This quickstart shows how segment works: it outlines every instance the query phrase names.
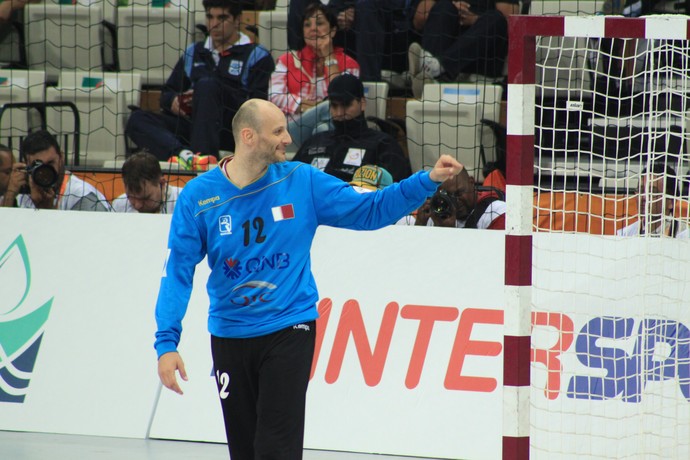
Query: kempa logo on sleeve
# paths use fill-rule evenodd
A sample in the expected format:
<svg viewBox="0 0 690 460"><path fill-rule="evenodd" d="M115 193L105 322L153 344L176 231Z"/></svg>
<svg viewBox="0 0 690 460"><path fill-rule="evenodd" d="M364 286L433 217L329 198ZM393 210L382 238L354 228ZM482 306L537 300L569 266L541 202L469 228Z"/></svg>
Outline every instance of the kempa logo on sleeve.
<svg viewBox="0 0 690 460"><path fill-rule="evenodd" d="M31 287L31 269L27 250L23 237L19 236L4 252L0 257L0 402L23 403L26 395L53 300L52 297L42 305L37 307L26 301Z"/></svg>
<svg viewBox="0 0 690 460"><path fill-rule="evenodd" d="M220 200L220 198L219 196L215 196L213 197L201 200L198 200L198 205L201 206L214 203Z"/></svg>

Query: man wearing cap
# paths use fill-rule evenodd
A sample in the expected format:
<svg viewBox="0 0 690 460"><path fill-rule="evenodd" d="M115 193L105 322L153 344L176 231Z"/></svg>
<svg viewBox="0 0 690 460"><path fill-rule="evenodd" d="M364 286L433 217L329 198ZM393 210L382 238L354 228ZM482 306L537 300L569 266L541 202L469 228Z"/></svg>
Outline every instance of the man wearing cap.
<svg viewBox="0 0 690 460"><path fill-rule="evenodd" d="M356 170L350 183L358 192L363 193L380 190L392 184L393 183L393 179L390 173L383 168L373 165L365 165Z"/></svg>
<svg viewBox="0 0 690 460"><path fill-rule="evenodd" d="M358 78L350 74L342 74L332 80L328 88L328 97L330 101L330 112L334 129L316 134L304 142L295 156L293 161L301 161L348 182L352 180L356 170L364 165L377 165L386 169L397 183L411 174L411 166L397 141L388 134L368 127L364 114L366 104L363 85Z"/></svg>

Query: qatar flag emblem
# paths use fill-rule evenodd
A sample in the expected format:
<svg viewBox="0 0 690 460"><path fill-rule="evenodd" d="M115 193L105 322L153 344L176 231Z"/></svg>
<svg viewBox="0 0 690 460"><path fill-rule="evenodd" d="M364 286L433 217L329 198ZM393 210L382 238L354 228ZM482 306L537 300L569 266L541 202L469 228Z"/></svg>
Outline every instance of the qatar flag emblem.
<svg viewBox="0 0 690 460"><path fill-rule="evenodd" d="M276 222L288 219L292 219L295 217L293 205L291 204L281 205L283 206L272 207L272 211L274 222Z"/></svg>

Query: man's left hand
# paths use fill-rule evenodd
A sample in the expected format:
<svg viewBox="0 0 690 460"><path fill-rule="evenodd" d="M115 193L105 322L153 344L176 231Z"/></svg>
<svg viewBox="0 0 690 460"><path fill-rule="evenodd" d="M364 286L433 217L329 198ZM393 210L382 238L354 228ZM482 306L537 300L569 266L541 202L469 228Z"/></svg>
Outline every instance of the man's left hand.
<svg viewBox="0 0 690 460"><path fill-rule="evenodd" d="M443 154L438 159L434 167L430 172L429 176L432 181L439 183L443 182L448 179L457 175L464 167L464 166L451 156Z"/></svg>
<svg viewBox="0 0 690 460"><path fill-rule="evenodd" d="M35 207L38 209L55 209L56 207L55 196L56 198L56 191L52 188L46 189L35 184L32 178L29 179L30 189L30 195Z"/></svg>

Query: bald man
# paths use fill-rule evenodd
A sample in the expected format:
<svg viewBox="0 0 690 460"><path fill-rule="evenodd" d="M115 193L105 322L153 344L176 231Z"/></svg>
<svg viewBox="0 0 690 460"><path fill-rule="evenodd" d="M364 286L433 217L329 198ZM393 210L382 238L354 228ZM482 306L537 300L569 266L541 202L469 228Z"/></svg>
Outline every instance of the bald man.
<svg viewBox="0 0 690 460"><path fill-rule="evenodd" d="M284 114L273 103L253 98L242 105L233 120L232 127L237 146L234 157L221 160L218 167L189 182L179 197L171 222L167 263L156 306L158 370L162 382L168 389L183 394L176 376L187 379L184 363L177 350L184 316L190 296L195 265L207 257L212 271L206 286L210 300L208 328L211 336L211 349L230 453L233 460L278 458L282 460L302 459L306 391L314 352L318 293L310 268L311 242L319 225L362 230L374 230L393 223L416 208L445 180L457 174L463 167L454 159L444 155L430 172L421 172L377 192L360 194L348 184L305 163L285 161L285 149L291 142Z"/></svg>

